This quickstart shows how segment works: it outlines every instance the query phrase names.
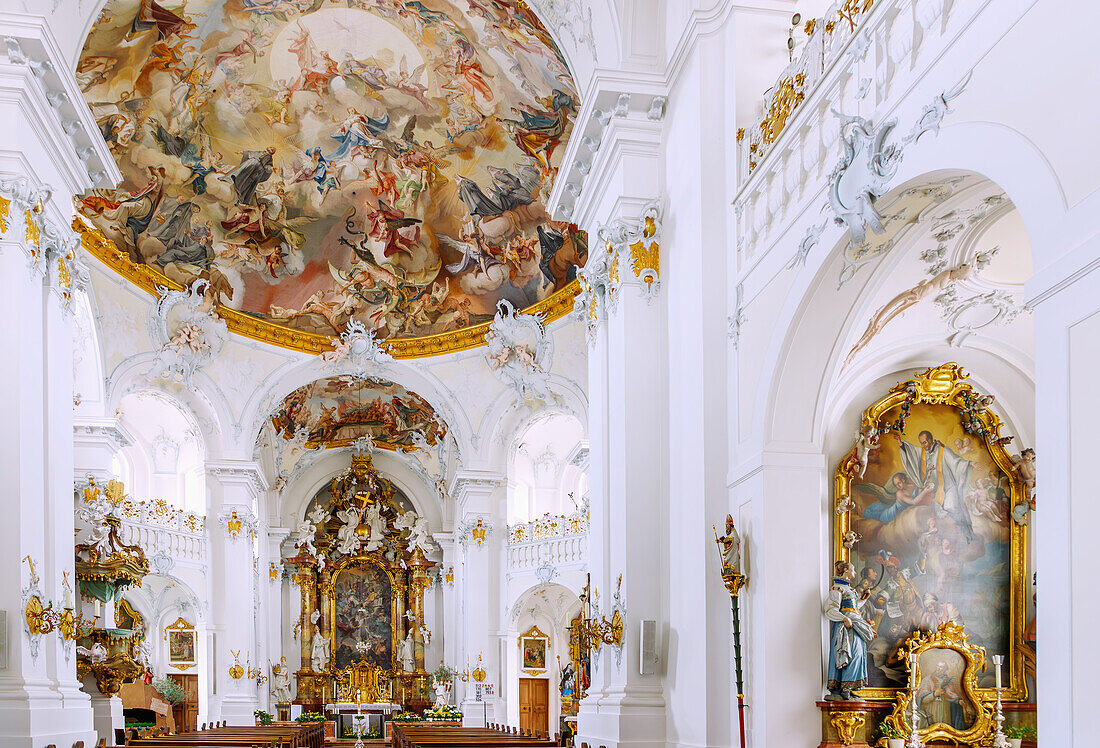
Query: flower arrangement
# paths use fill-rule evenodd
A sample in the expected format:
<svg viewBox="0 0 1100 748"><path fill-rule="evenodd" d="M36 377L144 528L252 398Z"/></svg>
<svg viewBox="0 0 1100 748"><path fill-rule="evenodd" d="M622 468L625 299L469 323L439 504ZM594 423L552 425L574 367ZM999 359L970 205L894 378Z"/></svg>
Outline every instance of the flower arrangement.
<svg viewBox="0 0 1100 748"><path fill-rule="evenodd" d="M423 719L434 721L461 721L463 714L456 708L448 705L441 707L433 707L425 710L423 714Z"/></svg>
<svg viewBox="0 0 1100 748"><path fill-rule="evenodd" d="M441 662L440 664L432 674L433 682L446 684L452 681L457 672L457 671Z"/></svg>
<svg viewBox="0 0 1100 748"><path fill-rule="evenodd" d="M1023 739L1034 738L1038 735L1035 727L1014 725L1004 727L1005 736L1011 739Z"/></svg>
<svg viewBox="0 0 1100 748"><path fill-rule="evenodd" d="M163 696L169 703L174 705L186 701L190 694L188 690L184 688L176 681L166 676L161 677L153 680L151 684L155 690Z"/></svg>
<svg viewBox="0 0 1100 748"><path fill-rule="evenodd" d="M417 722L422 721L422 717L414 712L407 711L403 711L391 717L389 721L394 722Z"/></svg>
<svg viewBox="0 0 1100 748"><path fill-rule="evenodd" d="M306 712L294 719L297 723L319 722L325 722L326 718L324 714L316 712Z"/></svg>
<svg viewBox="0 0 1100 748"><path fill-rule="evenodd" d="M882 737L887 739L894 738L892 739L904 738L907 734L904 730L889 723L884 722L879 725L879 731Z"/></svg>
<svg viewBox="0 0 1100 748"><path fill-rule="evenodd" d="M273 715L261 710L257 710L253 712L258 726L270 726L273 722Z"/></svg>

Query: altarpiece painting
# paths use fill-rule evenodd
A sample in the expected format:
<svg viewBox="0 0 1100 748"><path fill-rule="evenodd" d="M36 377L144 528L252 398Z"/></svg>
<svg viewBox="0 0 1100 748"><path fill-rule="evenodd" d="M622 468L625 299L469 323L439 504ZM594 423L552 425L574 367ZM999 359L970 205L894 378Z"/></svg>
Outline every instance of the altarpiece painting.
<svg viewBox="0 0 1100 748"><path fill-rule="evenodd" d="M336 578L334 600L335 609L334 624L335 662L338 670L358 662L369 663L389 671L393 666L392 592L390 578L384 569L370 564L343 569Z"/></svg>
<svg viewBox="0 0 1100 748"><path fill-rule="evenodd" d="M1000 433L1001 423L989 407L992 400L975 392L958 364L945 364L899 384L864 412L857 446L840 462L835 479L835 557L855 564L857 593L867 601L864 612L877 634L868 646L868 687L861 692L865 698L891 698L894 690L905 685L909 673L901 647L915 631L934 631L943 623L961 624L970 637L989 652L1009 654L1010 670L1005 700L1026 700L1022 654L1018 645L1023 634L1024 582L1026 575L1025 528L1011 519L1011 509L1025 496ZM938 697L934 705L950 725L966 723L966 708ZM923 670L946 682L959 663L945 656L942 661L921 663ZM950 686L932 689L941 696Z"/></svg>

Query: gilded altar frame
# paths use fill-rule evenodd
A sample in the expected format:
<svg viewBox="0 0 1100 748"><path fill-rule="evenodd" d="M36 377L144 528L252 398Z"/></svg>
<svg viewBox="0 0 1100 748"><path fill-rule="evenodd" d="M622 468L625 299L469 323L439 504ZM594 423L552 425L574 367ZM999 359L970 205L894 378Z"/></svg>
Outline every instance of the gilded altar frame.
<svg viewBox="0 0 1100 748"><path fill-rule="evenodd" d="M991 690L977 688L977 672L986 668L986 649L970 643L962 625L947 622L942 624L933 632L915 632L906 642L903 648L907 655L912 655L913 669L912 682L919 686L923 681L920 665L921 655L931 651L945 650L955 652L962 658L964 665L959 682L963 697L975 711L974 720L968 728L961 730L944 723L935 723L928 727L917 730L923 744L937 740L963 744L977 744L988 736L993 729L993 710L983 694ZM894 711L882 721L908 733L911 728L910 723L913 693L901 688L897 694Z"/></svg>
<svg viewBox="0 0 1100 748"><path fill-rule="evenodd" d="M406 598L408 593L406 581L397 578L384 560L374 552L352 556L344 556L334 563L327 580L318 585L326 608L322 615L327 624L325 634L329 651L329 660L335 665L336 652L335 619L335 586L341 572L352 568L371 566L379 568L386 574L390 584L390 601L391 659L389 668L381 671L384 675L392 677L399 672L398 661L398 649L400 642L400 621L404 613L400 608L402 600ZM333 674L349 672L361 663L357 662L338 671L334 666L330 669Z"/></svg>
<svg viewBox="0 0 1100 748"><path fill-rule="evenodd" d="M874 427L883 435L890 430L902 431L910 406L920 404L947 405L958 409L961 418L969 419L995 464L1006 475L1010 488L1008 507L1013 507L1026 499L1024 487L1014 470L1014 464L1004 445L1008 440L1001 437L1002 421L988 407L979 409L974 407L978 394L967 380L968 376L960 365L952 362L915 373L913 378L897 384L884 396L865 410L859 428ZM1027 527L1009 519L1010 531L1009 558L1010 568L1009 641L1010 649L1005 660L1009 664L1007 683L1002 695L1003 702L1024 702L1028 697L1024 668L1023 639L1024 630L1027 570ZM841 497L850 497L853 483L852 462L855 450L848 450L835 469L832 507L837 507ZM833 514L834 560L851 560L851 550L845 543L845 535L851 528L851 512L838 509ZM868 687L858 691L864 699L894 701L904 689L893 687ZM995 689L976 689L982 700L996 699ZM897 408L901 410L898 419L891 422L886 417Z"/></svg>

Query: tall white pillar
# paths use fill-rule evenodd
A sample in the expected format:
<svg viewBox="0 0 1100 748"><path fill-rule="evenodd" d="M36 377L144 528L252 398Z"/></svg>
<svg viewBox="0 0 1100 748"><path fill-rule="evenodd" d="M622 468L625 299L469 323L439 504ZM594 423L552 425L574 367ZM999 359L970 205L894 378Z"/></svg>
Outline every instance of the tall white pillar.
<svg viewBox="0 0 1100 748"><path fill-rule="evenodd" d="M269 679L261 688L258 699L262 709L275 715L275 704L271 694L272 683L270 679L272 674L268 664L279 665L281 657L287 656L287 667L295 667L295 651L284 651L282 647L282 628L284 621L294 621L284 612L282 588L290 583L288 575L284 575L281 554L282 543L290 534L290 529L270 527L266 532L266 541L260 567L260 623L262 639L258 644L257 662Z"/></svg>
<svg viewBox="0 0 1100 748"><path fill-rule="evenodd" d="M212 677L216 680L218 697L211 700L210 719L217 721L225 720L231 725L254 725L254 712L259 706L256 682L245 675L237 679L231 676L235 652L242 669L249 663L255 668L259 659L257 640L258 597L256 585L259 574L258 524L256 514L262 495L267 486L262 472L256 462L241 460L219 460L206 462L208 497L207 516L217 520L210 523L209 560L213 630L210 642L215 668Z"/></svg>
<svg viewBox="0 0 1100 748"><path fill-rule="evenodd" d="M443 663L456 668L459 664L458 653L459 641L456 598L456 584L457 546L453 534L440 532L432 536L442 550L442 557L440 573L441 585L441 607L433 625L433 642L439 642L439 649ZM431 673L440 662L425 660L425 669Z"/></svg>
<svg viewBox="0 0 1100 748"><path fill-rule="evenodd" d="M480 655L481 665L498 692L499 656L497 638L491 634L499 629L502 575L500 565L501 539L505 533L503 522L503 505L506 499L505 482L502 475L462 470L456 476L452 491L456 504L456 540L460 547L461 566L456 571L461 632L457 667L474 669ZM460 710L464 713L463 724L477 726L496 720L498 696L494 695L477 702L475 685L469 681L463 690Z"/></svg>
<svg viewBox="0 0 1100 748"><path fill-rule="evenodd" d="M0 399L6 417L0 423L0 468L7 488L0 497L0 510L5 520L0 530L0 567L8 571L0 581L0 610L6 619L5 640L0 643L0 744L14 748L95 741L90 703L75 676L75 642L63 640L58 632L31 636L24 623L25 599L33 594L57 609L64 605L66 578L75 598L73 487L73 336L69 305L78 278L77 241L70 228L73 195L93 185L106 186L117 172L101 139L87 137L96 127L64 58L40 16L4 14L0 19L0 35L4 40L0 71L0 219L0 307L6 318L0 333L0 380L5 384ZM77 157L77 149L88 147L86 162ZM88 171L91 164L101 173L95 180ZM110 175L99 164L109 163Z"/></svg>
<svg viewBox="0 0 1100 748"><path fill-rule="evenodd" d="M625 95L629 105L624 116L613 116L605 131L589 180L604 187L591 205L578 200L579 219L589 232L590 254L583 273L580 304L587 320L589 339L589 379L590 513L589 569L602 618L612 619L616 591L624 626L622 647L602 645L594 659L591 685L579 708L577 741L599 746L665 746L666 706L661 670L641 675L638 637L642 620L654 621L663 641L668 640L668 533L671 526L668 463L668 383L666 307L660 287L664 248L660 246L661 181L660 150L662 123L635 109L634 98ZM682 630L675 635L689 637L695 634Z"/></svg>

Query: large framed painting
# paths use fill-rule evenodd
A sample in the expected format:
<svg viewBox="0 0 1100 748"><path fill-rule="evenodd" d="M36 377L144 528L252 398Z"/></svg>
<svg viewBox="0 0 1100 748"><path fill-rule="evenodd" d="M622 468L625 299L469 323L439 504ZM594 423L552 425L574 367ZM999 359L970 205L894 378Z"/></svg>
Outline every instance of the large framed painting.
<svg viewBox="0 0 1100 748"><path fill-rule="evenodd" d="M387 671L395 671L396 645L395 639L392 582L389 572L375 563L360 561L339 570L335 574L333 592L332 638L335 656L335 668L341 670L359 662L372 664Z"/></svg>
<svg viewBox="0 0 1100 748"><path fill-rule="evenodd" d="M908 667L899 649L917 631L928 632L947 622L964 626L977 645L994 654L1006 654L1010 665L1005 700L1027 700L1021 642L1024 631L1026 563L1026 527L1013 519L1012 508L1025 501L1024 488L1005 446L1010 438L1001 436L1002 423L991 409L992 399L976 393L957 363L930 369L896 386L864 412L856 446L839 463L835 477L835 559L852 561L857 573L856 587L877 636L868 646L868 687L860 691L864 698L893 700L896 689L906 685ZM992 689L992 673L985 673L978 687ZM959 663L948 657L944 660L949 670Z"/></svg>
<svg viewBox="0 0 1100 748"><path fill-rule="evenodd" d="M522 668L528 675L540 675L547 670L548 638L537 626L533 626L520 637L520 644Z"/></svg>
<svg viewBox="0 0 1100 748"><path fill-rule="evenodd" d="M165 627L164 638L168 647L168 664L172 667L183 670L196 666L196 632L191 624L180 616L175 622Z"/></svg>

